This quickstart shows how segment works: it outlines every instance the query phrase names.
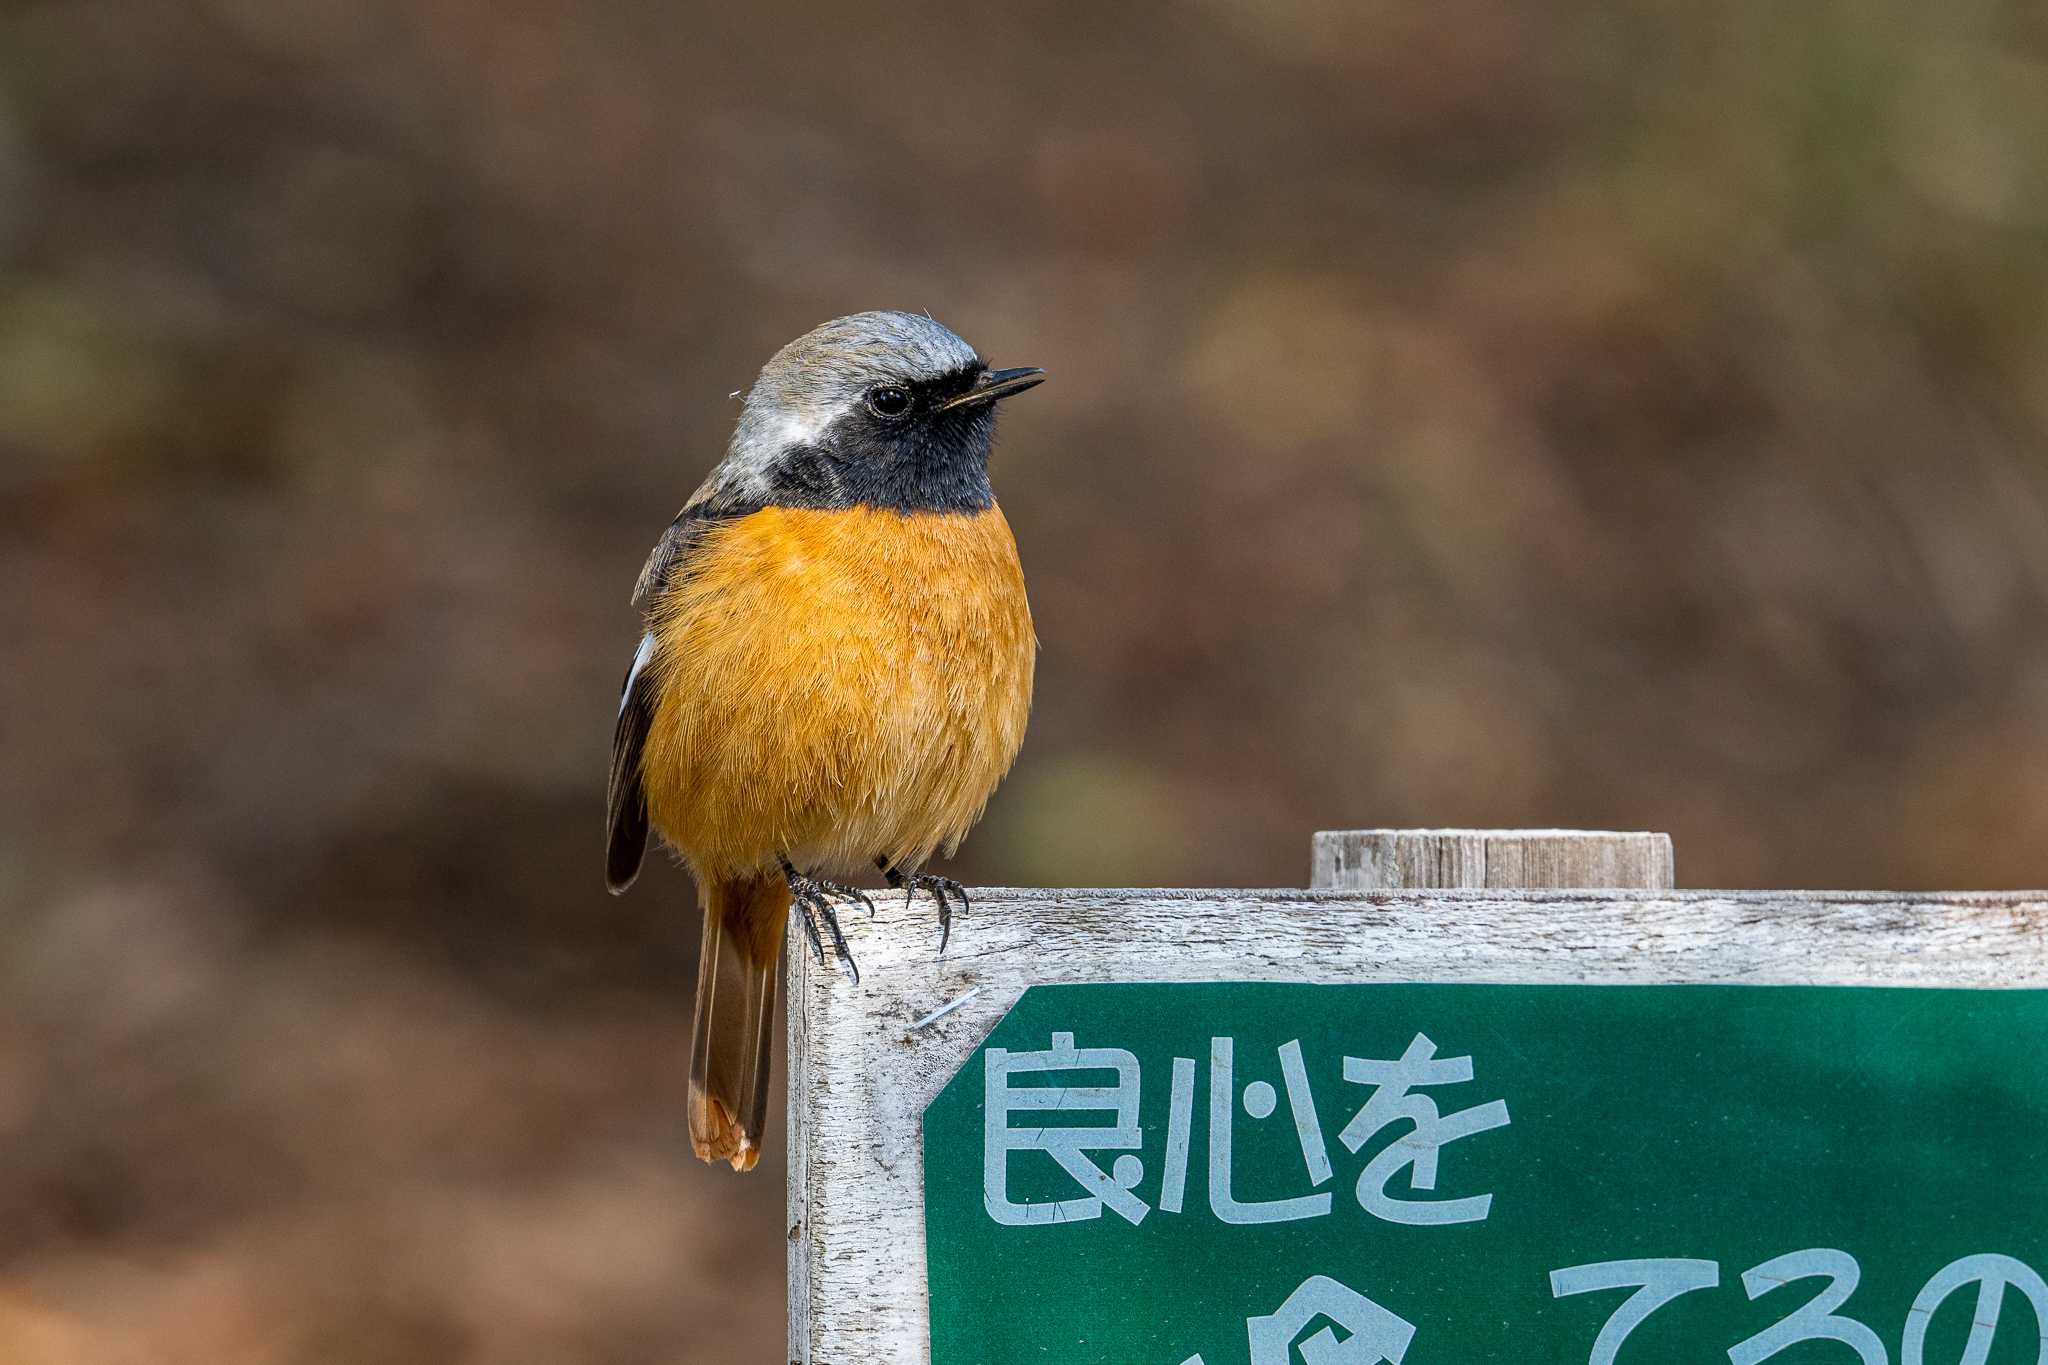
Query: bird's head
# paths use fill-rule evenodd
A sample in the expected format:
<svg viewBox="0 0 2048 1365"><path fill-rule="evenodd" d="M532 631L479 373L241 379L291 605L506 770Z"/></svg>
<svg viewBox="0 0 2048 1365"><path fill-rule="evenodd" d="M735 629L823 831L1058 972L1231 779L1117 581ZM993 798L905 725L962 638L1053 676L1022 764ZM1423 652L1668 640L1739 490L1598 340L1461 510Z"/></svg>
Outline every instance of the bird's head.
<svg viewBox="0 0 2048 1365"><path fill-rule="evenodd" d="M997 401L1035 386L1044 378L1037 368L991 370L972 347L947 328L922 314L882 311L856 314L831 321L787 344L771 358L749 392L728 453L713 481L743 499L770 505L828 508L866 506L906 511L974 511L994 503L987 470Z"/></svg>

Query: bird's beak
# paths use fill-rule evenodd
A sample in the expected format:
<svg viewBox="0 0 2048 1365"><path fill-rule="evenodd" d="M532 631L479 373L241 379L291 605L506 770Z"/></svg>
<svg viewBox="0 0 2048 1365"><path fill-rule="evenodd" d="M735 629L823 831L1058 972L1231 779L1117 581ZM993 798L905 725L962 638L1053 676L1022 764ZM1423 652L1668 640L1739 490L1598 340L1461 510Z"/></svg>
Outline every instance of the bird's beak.
<svg viewBox="0 0 2048 1365"><path fill-rule="evenodd" d="M985 371L968 391L940 405L936 410L941 412L966 407L983 405L1019 393L1036 386L1044 381L1046 371L1035 367L1020 367L1007 369Z"/></svg>

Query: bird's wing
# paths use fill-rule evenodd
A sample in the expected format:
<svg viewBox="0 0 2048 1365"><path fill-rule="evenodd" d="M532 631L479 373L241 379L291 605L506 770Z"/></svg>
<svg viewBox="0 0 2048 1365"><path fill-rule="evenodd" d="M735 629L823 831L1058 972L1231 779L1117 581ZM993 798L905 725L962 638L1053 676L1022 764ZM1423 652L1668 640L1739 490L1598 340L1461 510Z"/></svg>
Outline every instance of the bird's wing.
<svg viewBox="0 0 2048 1365"><path fill-rule="evenodd" d="M694 502L680 513L665 531L652 550L635 584L631 599L631 604L645 612L656 594L667 586L670 574L687 555L688 549L701 533L708 520L701 505Z"/></svg>
<svg viewBox="0 0 2048 1365"><path fill-rule="evenodd" d="M615 727L608 790L606 886L615 895L631 885L643 860L648 831L648 818L640 770L642 752L654 714L647 670L656 651L656 636L650 624L637 649L623 685ZM631 601L645 613L688 556L706 528L728 513L695 499L672 522L654 548L636 584Z"/></svg>

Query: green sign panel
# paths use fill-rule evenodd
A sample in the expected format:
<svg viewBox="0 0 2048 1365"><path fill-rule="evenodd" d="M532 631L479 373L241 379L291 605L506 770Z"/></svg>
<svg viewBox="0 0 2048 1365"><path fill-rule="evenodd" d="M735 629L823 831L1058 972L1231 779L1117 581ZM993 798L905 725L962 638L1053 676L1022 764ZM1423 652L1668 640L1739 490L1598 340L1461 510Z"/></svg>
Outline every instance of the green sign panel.
<svg viewBox="0 0 2048 1365"><path fill-rule="evenodd" d="M2048 1365L2048 992L1814 988L1207 984L1039 987L1027 993L924 1115L932 1365L1472 1365L1476 1362L1785 1365Z"/></svg>

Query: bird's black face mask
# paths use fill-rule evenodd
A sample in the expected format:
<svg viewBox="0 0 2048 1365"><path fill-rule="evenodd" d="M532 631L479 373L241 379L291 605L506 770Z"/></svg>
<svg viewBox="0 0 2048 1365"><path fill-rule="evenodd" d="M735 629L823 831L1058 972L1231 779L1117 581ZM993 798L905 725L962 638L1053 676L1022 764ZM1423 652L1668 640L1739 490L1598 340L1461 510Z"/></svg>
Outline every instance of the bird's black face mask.
<svg viewBox="0 0 2048 1365"><path fill-rule="evenodd" d="M904 512L968 512L985 510L995 503L988 471L998 400L1040 383L1039 370L992 371L978 364L934 380L875 385L813 440L789 448L771 471L772 504L810 508L866 507Z"/></svg>

